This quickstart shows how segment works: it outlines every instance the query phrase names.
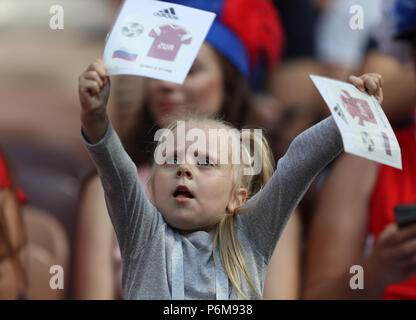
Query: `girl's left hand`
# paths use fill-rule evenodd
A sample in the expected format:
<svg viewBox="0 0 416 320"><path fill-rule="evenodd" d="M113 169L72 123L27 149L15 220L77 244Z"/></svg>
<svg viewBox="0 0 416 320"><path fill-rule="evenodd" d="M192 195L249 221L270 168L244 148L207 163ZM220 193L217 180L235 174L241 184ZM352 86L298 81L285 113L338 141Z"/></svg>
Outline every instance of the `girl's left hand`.
<svg viewBox="0 0 416 320"><path fill-rule="evenodd" d="M383 98L383 93L382 89L383 83L383 79L381 75L376 73L366 73L358 77L352 75L349 77L349 81L358 88L362 92L366 91L369 95L374 95L381 105Z"/></svg>

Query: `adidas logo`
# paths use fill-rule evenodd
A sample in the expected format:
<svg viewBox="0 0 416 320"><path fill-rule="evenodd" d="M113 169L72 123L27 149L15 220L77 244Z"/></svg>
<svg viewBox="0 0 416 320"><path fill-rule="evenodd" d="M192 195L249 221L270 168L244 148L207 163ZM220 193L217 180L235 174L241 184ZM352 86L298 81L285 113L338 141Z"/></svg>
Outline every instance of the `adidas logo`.
<svg viewBox="0 0 416 320"><path fill-rule="evenodd" d="M155 16L158 16L173 19L177 20L179 19L176 14L174 8L170 7L172 8L161 10L159 11L154 13Z"/></svg>

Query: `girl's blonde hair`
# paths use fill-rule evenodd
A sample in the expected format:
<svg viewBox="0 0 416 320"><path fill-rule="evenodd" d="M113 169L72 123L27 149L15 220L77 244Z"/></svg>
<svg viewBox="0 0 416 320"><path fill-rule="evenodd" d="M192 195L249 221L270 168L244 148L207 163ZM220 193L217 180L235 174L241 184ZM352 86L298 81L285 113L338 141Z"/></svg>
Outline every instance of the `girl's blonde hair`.
<svg viewBox="0 0 416 320"><path fill-rule="evenodd" d="M247 299L247 295L240 288L242 274L245 277L249 285L258 297L263 297L258 293L251 280L242 254L242 249L238 239L234 224L234 218L235 214L243 214L250 209L233 208L231 212L225 212L220 221L215 227L214 232L213 254L214 262L218 269L218 264L215 253L218 246L223 265L228 277L238 294ZM271 149L267 141L263 135L260 136L255 134L250 130L249 135L250 144L248 146L241 142L242 149L240 157L251 156L251 145L254 145L254 150L261 150L261 171L256 175L250 175L244 174L244 169L252 169L253 163L245 164L240 158L240 164L232 164L233 184L232 195L240 188L244 188L248 190L247 200L259 191L267 183L274 171L274 161ZM222 120L193 115L184 120L185 123L193 123L206 125L221 129L236 130L232 125ZM166 128L173 131L177 126L177 122L173 122ZM152 190L151 185L153 182L153 174L154 169L149 180L149 190ZM240 135L236 138L241 139L241 131L237 130Z"/></svg>

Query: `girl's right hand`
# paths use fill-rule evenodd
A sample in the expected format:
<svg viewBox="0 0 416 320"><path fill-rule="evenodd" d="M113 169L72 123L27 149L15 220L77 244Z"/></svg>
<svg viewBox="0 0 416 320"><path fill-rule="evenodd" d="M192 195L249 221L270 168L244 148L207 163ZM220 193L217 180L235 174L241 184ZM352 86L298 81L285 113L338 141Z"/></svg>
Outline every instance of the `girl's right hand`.
<svg viewBox="0 0 416 320"><path fill-rule="evenodd" d="M110 86L109 82L109 78L106 73L106 67L101 59L97 59L95 62L90 65L85 72L80 75L79 80L79 95L80 101L82 108L82 112L86 114L91 113L95 113L99 111L105 111L106 106L109 96L109 90Z"/></svg>
<svg viewBox="0 0 416 320"><path fill-rule="evenodd" d="M110 80L106 72L106 67L101 59L98 59L88 67L86 71L81 74L79 78L79 95L80 103L82 108L81 113L81 119L84 133L90 142L95 142L101 138L104 134L107 126L107 121L106 106L108 101L110 89Z"/></svg>

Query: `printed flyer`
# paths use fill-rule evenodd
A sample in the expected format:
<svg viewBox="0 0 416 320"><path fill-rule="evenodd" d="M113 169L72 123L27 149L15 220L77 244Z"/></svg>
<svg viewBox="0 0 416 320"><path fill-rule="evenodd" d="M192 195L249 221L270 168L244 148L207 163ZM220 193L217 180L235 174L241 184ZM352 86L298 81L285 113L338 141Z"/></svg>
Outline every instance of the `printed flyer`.
<svg viewBox="0 0 416 320"><path fill-rule="evenodd" d="M345 152L359 156L400 169L402 169L401 152L397 139L389 122L376 98L361 91L351 84L344 82L314 75L309 75L328 106L340 130L343 140Z"/></svg>
<svg viewBox="0 0 416 320"><path fill-rule="evenodd" d="M107 67L109 75L127 74L143 76L182 84L193 63L204 40L215 18L214 13L171 3L149 0L126 0L123 5L111 32L108 37L103 56L103 60Z"/></svg>

